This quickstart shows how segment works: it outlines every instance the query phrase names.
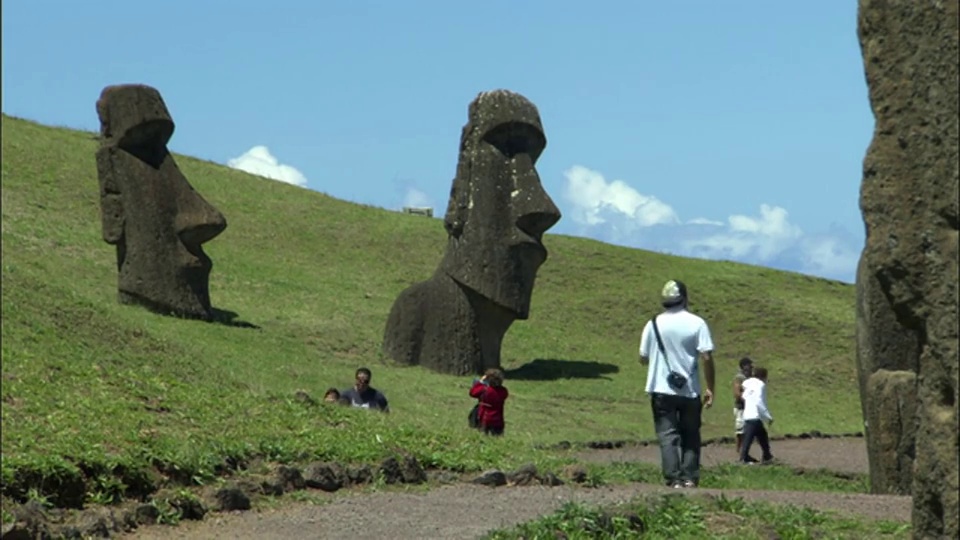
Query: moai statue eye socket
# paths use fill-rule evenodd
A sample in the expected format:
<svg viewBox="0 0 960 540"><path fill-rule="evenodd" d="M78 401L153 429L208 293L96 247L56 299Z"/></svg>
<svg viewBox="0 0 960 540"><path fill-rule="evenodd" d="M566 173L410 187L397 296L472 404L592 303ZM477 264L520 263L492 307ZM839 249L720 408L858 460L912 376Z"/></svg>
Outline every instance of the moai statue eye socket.
<svg viewBox="0 0 960 540"><path fill-rule="evenodd" d="M483 140L498 149L507 159L513 159L519 154L526 154L530 156L531 161L535 163L544 149L546 144L545 138L539 127L521 122L505 122L490 129L485 135Z"/></svg>

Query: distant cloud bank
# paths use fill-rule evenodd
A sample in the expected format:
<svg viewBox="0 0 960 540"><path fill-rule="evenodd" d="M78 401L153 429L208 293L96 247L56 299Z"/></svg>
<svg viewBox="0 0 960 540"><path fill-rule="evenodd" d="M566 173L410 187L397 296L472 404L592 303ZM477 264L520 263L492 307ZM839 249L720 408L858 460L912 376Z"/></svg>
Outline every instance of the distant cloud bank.
<svg viewBox="0 0 960 540"><path fill-rule="evenodd" d="M435 200L422 189L416 180L409 178L401 178L398 173L394 178L392 182L395 195L391 198L391 205L400 205L395 209L399 210L401 207L432 208L435 216L438 210Z"/></svg>
<svg viewBox="0 0 960 540"><path fill-rule="evenodd" d="M277 158L272 155L266 146L260 145L253 147L238 157L228 160L227 165L232 168L240 170L256 175L303 187L307 186L307 178L297 169L289 165L281 164Z"/></svg>
<svg viewBox="0 0 960 540"><path fill-rule="evenodd" d="M432 200L422 191L413 187L408 187L405 194L403 204L404 207L432 207Z"/></svg>
<svg viewBox="0 0 960 540"><path fill-rule="evenodd" d="M566 180L564 194L569 205L566 209L580 228L579 234L617 244L686 256L709 259L722 259L773 267L854 283L860 248L845 230L832 230L823 234L808 234L790 222L787 209L769 204L761 204L757 215L730 215L723 221L701 217L683 221L676 210L653 195L642 194L623 180L608 181L601 173L576 164L564 173Z"/></svg>

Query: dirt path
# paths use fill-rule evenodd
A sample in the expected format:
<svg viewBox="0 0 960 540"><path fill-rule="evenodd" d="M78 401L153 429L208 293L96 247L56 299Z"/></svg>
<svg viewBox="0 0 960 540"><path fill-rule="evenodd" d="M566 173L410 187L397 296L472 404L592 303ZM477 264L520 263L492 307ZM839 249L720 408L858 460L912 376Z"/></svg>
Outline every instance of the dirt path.
<svg viewBox="0 0 960 540"><path fill-rule="evenodd" d="M122 537L131 540L163 540L175 538L230 539L250 538L267 539L318 539L345 536L358 538L441 539L473 539L493 529L511 526L551 513L569 501L590 504L613 504L626 501L639 494L672 491L657 485L636 484L591 488L569 486L553 487L510 487L490 488L459 483L417 493L392 491L372 493L345 492L332 495L326 504L289 503L278 509L212 515L202 522L186 522L176 527L146 527ZM697 489L682 492L716 494L842 512L873 519L910 521L910 497L831 493ZM789 466L822 467L845 472L864 472L866 460L863 439L812 439L780 441L773 450ZM633 447L613 450L597 450L580 453L581 458L596 462L639 460L657 462L659 458L656 447ZM730 461L733 450L730 446L711 446L704 449L705 465Z"/></svg>
<svg viewBox="0 0 960 540"><path fill-rule="evenodd" d="M771 451L779 461L788 466L809 469L823 468L844 473L869 473L869 466L865 442L864 438L825 438L823 439L790 439L771 442ZM576 454L578 458L584 461L597 463L634 462L660 463L660 454L659 447L654 445L646 446L629 446L616 449L583 451ZM737 462L735 446L728 444L723 445L710 445L703 447L701 454L701 464L706 467ZM755 458L761 455L759 449L755 444L751 453Z"/></svg>

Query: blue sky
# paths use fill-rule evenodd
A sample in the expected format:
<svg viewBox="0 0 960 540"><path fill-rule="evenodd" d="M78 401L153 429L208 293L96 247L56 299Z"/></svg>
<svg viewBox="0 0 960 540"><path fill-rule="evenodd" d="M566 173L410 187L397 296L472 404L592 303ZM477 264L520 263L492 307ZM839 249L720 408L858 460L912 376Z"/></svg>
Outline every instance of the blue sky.
<svg viewBox="0 0 960 540"><path fill-rule="evenodd" d="M159 88L178 126L169 147L174 151L238 167L345 199L395 209L407 204L433 206L442 216L456 164L459 137L469 103L480 91L504 87L522 93L539 107L549 143L537 166L544 185L565 216L550 232L590 237L617 244L705 258L735 260L852 282L864 232L858 205L861 165L873 128L856 31L856 1L772 2L768 0L647 2L489 1L482 3L431 0L310 2L188 1L143 2L52 0L10 0L2 2L2 112L54 125L97 130L95 102L104 85L141 82Z"/></svg>

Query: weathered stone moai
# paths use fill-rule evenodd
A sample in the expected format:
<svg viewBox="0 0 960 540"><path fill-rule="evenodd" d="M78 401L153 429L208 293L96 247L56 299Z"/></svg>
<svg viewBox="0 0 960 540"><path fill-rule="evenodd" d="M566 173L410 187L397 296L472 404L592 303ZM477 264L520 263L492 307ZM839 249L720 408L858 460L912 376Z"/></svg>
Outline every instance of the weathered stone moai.
<svg viewBox="0 0 960 540"><path fill-rule="evenodd" d="M506 90L480 93L469 106L468 121L462 131L457 169L445 218L448 241L444 256L432 278L404 290L395 301L386 324L383 347L386 354L401 363L422 365L440 372L458 375L481 372L486 368L500 366L501 340L514 320L528 318L536 273L548 256L542 241L542 235L560 219L561 214L542 186L534 165L547 144L537 108L523 96Z"/></svg>
<svg viewBox="0 0 960 540"><path fill-rule="evenodd" d="M106 86L96 104L101 126L99 148L96 153L101 205L102 235L106 242L116 246L119 301L126 304L138 304L157 312L191 318L211 319L212 311L209 295L209 275L213 264L200 246L218 235L227 227L224 216L195 191L180 171L166 146L174 130L174 123L160 94L156 89L141 85Z"/></svg>
<svg viewBox="0 0 960 540"><path fill-rule="evenodd" d="M866 228L866 241L857 275L858 365L873 490L877 492L912 492L914 538L958 538L958 216L960 175L958 167L958 1L859 0L858 30L875 124L874 135L864 161L860 203Z"/></svg>
<svg viewBox="0 0 960 540"><path fill-rule="evenodd" d="M861 402L869 454L871 489L874 493L883 493L909 495L912 488L912 470L915 454L916 414L917 410L916 377L919 367L918 335L906 328L898 321L877 277L871 271L865 258L861 258L857 276L857 355Z"/></svg>

